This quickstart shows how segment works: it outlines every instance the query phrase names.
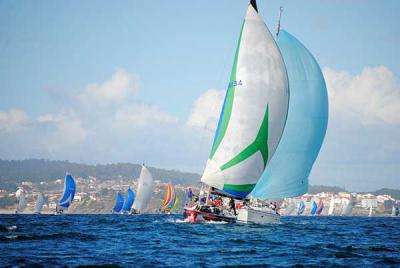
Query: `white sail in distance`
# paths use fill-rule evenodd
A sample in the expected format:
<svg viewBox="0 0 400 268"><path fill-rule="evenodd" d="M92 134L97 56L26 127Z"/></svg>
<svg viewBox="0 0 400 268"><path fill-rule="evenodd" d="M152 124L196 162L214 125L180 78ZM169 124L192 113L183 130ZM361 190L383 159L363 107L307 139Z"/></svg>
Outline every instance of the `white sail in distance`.
<svg viewBox="0 0 400 268"><path fill-rule="evenodd" d="M334 207L335 200L333 195L331 198L329 209L328 212L328 216L332 216L333 215Z"/></svg>
<svg viewBox="0 0 400 268"><path fill-rule="evenodd" d="M23 211L27 206L27 202L25 196L25 192L21 189L19 189L16 194L17 197L18 195L19 201L17 208L17 212L23 212Z"/></svg>
<svg viewBox="0 0 400 268"><path fill-rule="evenodd" d="M43 207L45 201L44 198L43 194L39 193L36 200L35 208L34 213L39 214L40 214Z"/></svg>
<svg viewBox="0 0 400 268"><path fill-rule="evenodd" d="M352 202L350 200L346 199L344 199L344 207L342 212L342 216L350 216L352 212Z"/></svg>
<svg viewBox="0 0 400 268"><path fill-rule="evenodd" d="M294 210L295 210L296 206L295 202L291 199L290 199L287 207L285 213L287 215L291 215Z"/></svg>
<svg viewBox="0 0 400 268"><path fill-rule="evenodd" d="M153 192L154 187L154 183L153 178L149 170L143 165L142 168L139 178L138 183L138 187L136 193L136 199L134 205L133 203L133 208L139 212L143 212L147 207L151 199Z"/></svg>
<svg viewBox="0 0 400 268"><path fill-rule="evenodd" d="M281 137L287 116L289 92L288 80L285 66L282 57L273 37L254 6L249 4L240 34L229 83L210 155L201 179L203 183L216 188L236 197L243 198L251 192L274 153Z"/></svg>

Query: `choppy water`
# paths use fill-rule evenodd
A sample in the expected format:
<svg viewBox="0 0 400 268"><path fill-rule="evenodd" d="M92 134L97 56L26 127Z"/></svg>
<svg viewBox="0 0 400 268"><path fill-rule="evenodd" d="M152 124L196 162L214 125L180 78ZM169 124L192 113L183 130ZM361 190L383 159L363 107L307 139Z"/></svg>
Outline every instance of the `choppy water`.
<svg viewBox="0 0 400 268"><path fill-rule="evenodd" d="M59 266L99 265L132 266L189 266L193 267L210 266L267 266L271 265L284 266L302 265L309 266L387 266L400 267L400 218L314 217L290 217L282 218L282 224L265 226L230 224L201 224L193 225L181 222L182 216L160 215L71 215L56 216L34 215L0 215L0 266L31 266L38 265L46 267Z"/></svg>

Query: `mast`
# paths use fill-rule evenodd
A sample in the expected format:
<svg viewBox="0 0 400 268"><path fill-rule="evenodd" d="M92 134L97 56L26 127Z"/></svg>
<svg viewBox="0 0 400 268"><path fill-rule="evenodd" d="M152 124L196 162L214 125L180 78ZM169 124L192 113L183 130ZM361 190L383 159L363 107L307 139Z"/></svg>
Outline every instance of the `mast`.
<svg viewBox="0 0 400 268"><path fill-rule="evenodd" d="M283 8L284 7L280 6L278 18L278 21L276 33L276 37L278 37L280 30L281 25L280 23L282 15L283 9Z"/></svg>

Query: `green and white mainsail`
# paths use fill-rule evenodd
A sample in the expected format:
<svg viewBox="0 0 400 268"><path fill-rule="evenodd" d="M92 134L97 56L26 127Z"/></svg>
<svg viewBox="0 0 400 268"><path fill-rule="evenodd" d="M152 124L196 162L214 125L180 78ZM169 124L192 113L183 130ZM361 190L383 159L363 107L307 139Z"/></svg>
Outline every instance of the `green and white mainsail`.
<svg viewBox="0 0 400 268"><path fill-rule="evenodd" d="M242 198L252 191L276 149L282 134L287 114L289 93L288 80L284 63L282 57L273 37L265 24L257 12L255 1L251 1L246 14L239 37L230 79L213 144L201 181L206 184L216 188L236 197Z"/></svg>

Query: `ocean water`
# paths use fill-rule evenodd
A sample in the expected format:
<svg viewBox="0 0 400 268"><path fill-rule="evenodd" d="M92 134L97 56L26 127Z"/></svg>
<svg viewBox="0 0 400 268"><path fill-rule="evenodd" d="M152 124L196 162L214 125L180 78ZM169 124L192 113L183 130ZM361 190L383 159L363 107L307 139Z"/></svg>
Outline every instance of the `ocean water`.
<svg viewBox="0 0 400 268"><path fill-rule="evenodd" d="M239 224L190 224L182 222L182 215L64 215L60 216L44 215L0 215L0 266L72 267L97 265L101 266L142 267L181 267L262 266L353 266L400 267L400 218L330 217L283 217L281 224L264 226Z"/></svg>

